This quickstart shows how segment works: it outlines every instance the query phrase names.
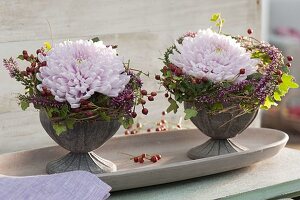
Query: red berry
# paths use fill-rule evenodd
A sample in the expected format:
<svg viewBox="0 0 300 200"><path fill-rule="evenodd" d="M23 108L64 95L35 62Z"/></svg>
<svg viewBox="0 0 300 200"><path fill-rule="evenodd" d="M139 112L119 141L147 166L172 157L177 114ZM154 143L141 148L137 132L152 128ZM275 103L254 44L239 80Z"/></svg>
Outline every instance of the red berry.
<svg viewBox="0 0 300 200"><path fill-rule="evenodd" d="M161 130L158 126L156 129L157 132L161 131Z"/></svg>
<svg viewBox="0 0 300 200"><path fill-rule="evenodd" d="M144 159L141 157L138 158L139 163L144 163Z"/></svg>
<svg viewBox="0 0 300 200"><path fill-rule="evenodd" d="M135 163L139 162L139 157L134 157L133 159Z"/></svg>
<svg viewBox="0 0 300 200"><path fill-rule="evenodd" d="M154 97L152 96L148 96L148 100L150 101L154 101Z"/></svg>
<svg viewBox="0 0 300 200"><path fill-rule="evenodd" d="M24 49L22 53L24 57L24 55L28 55L28 52L25 50Z"/></svg>
<svg viewBox="0 0 300 200"><path fill-rule="evenodd" d="M141 123L137 123L136 127L139 128L143 127L142 126L142 124Z"/></svg>
<svg viewBox="0 0 300 200"><path fill-rule="evenodd" d="M199 84L203 81L201 79L197 78L196 81L197 84Z"/></svg>
<svg viewBox="0 0 300 200"><path fill-rule="evenodd" d="M159 160L158 159L156 156L152 156L151 159L152 162L155 163Z"/></svg>
<svg viewBox="0 0 300 200"><path fill-rule="evenodd" d="M166 115L166 112L164 111L163 110L162 115Z"/></svg>
<svg viewBox="0 0 300 200"><path fill-rule="evenodd" d="M165 66L164 65L162 72L163 70L163 74L164 73L169 69Z"/></svg>
<svg viewBox="0 0 300 200"><path fill-rule="evenodd" d="M291 56L287 56L287 60L290 62L293 61L293 57Z"/></svg>
<svg viewBox="0 0 300 200"><path fill-rule="evenodd" d="M137 114L136 112L132 112L131 115L133 118L136 118Z"/></svg>
<svg viewBox="0 0 300 200"><path fill-rule="evenodd" d="M163 124L166 124L168 122L165 120L161 120L162 125Z"/></svg>
<svg viewBox="0 0 300 200"><path fill-rule="evenodd" d="M151 129L149 128L148 127L147 132L151 132Z"/></svg>
<svg viewBox="0 0 300 200"><path fill-rule="evenodd" d="M160 75L155 75L155 79L158 80L160 80Z"/></svg>
<svg viewBox="0 0 300 200"><path fill-rule="evenodd" d="M26 70L27 73L31 73L31 68L29 67L27 67Z"/></svg>
<svg viewBox="0 0 300 200"><path fill-rule="evenodd" d="M247 32L250 36L253 32L253 30L249 28L247 31Z"/></svg>
<svg viewBox="0 0 300 200"><path fill-rule="evenodd" d="M47 64L46 60L45 62L44 60L41 64L41 66L46 66Z"/></svg>
<svg viewBox="0 0 300 200"><path fill-rule="evenodd" d="M159 154L156 155L156 156L158 159L159 160L163 157Z"/></svg>
<svg viewBox="0 0 300 200"><path fill-rule="evenodd" d="M126 134L124 135L129 135L130 133L129 129L128 131L127 129L124 133Z"/></svg>
<svg viewBox="0 0 300 200"><path fill-rule="evenodd" d="M80 99L80 104L82 105L86 105L90 102L89 101L82 99L81 101Z"/></svg>
<svg viewBox="0 0 300 200"><path fill-rule="evenodd" d="M27 76L28 75L26 71L21 71L21 75L23 76Z"/></svg>
<svg viewBox="0 0 300 200"><path fill-rule="evenodd" d="M282 71L281 70L277 70L276 73L277 75L281 76L282 75Z"/></svg>
<svg viewBox="0 0 300 200"><path fill-rule="evenodd" d="M140 103L143 105L147 104L146 103L146 101L142 99L141 98Z"/></svg>
<svg viewBox="0 0 300 200"><path fill-rule="evenodd" d="M39 48L36 52L36 54L42 53L41 52L41 50Z"/></svg>
<svg viewBox="0 0 300 200"><path fill-rule="evenodd" d="M28 54L24 54L26 55L23 55L23 58L26 60L28 60L29 57Z"/></svg>
<svg viewBox="0 0 300 200"><path fill-rule="evenodd" d="M136 130L132 130L130 133L131 135L132 133L132 135L137 133L137 131Z"/></svg>
<svg viewBox="0 0 300 200"><path fill-rule="evenodd" d="M177 128L181 128L181 125L179 124L177 124Z"/></svg>
<svg viewBox="0 0 300 200"><path fill-rule="evenodd" d="M241 68L239 72L241 74L245 74L245 69L243 68Z"/></svg>
<svg viewBox="0 0 300 200"><path fill-rule="evenodd" d="M170 62L169 67L172 72L175 72L177 67L173 64L171 63Z"/></svg>
<svg viewBox="0 0 300 200"><path fill-rule="evenodd" d="M207 77L202 77L201 81L205 83L207 83L209 81Z"/></svg>
<svg viewBox="0 0 300 200"><path fill-rule="evenodd" d="M169 94L167 93L166 92L164 96L167 98L169 97Z"/></svg>
<svg viewBox="0 0 300 200"><path fill-rule="evenodd" d="M146 158L146 154L144 152L141 156L142 158Z"/></svg>
<svg viewBox="0 0 300 200"><path fill-rule="evenodd" d="M151 92L151 96L156 96L157 94L157 92Z"/></svg>
<svg viewBox="0 0 300 200"><path fill-rule="evenodd" d="M143 114L146 115L148 114L148 109L147 108L143 108L142 111Z"/></svg>
<svg viewBox="0 0 300 200"><path fill-rule="evenodd" d="M177 68L175 72L176 76L181 76L182 74L182 69L178 68Z"/></svg>
<svg viewBox="0 0 300 200"><path fill-rule="evenodd" d="M291 67L291 63L286 63L287 68L288 67Z"/></svg>
<svg viewBox="0 0 300 200"><path fill-rule="evenodd" d="M143 95L147 95L147 91L145 90L141 90L141 94Z"/></svg>

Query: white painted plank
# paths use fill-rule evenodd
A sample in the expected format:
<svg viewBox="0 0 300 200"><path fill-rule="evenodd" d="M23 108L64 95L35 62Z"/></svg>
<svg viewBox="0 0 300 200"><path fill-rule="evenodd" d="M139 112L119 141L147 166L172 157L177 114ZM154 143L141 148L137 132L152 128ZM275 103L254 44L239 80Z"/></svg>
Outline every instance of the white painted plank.
<svg viewBox="0 0 300 200"><path fill-rule="evenodd" d="M189 30L195 30L199 28L207 27L209 23L208 19L212 13L221 12L226 18L228 27L236 33L243 33L248 26L259 28L260 8L259 1L249 0L228 0L224 1L218 0L189 0L181 1L169 0L165 1L157 0L148 1L144 0L130 0L126 1L118 0L104 0L100 1L94 0L54 0L50 1L44 0L37 1L27 0L12 0L8 1L0 1L0 42L30 40L42 40L51 38L47 19L51 25L54 38L69 38L87 36L102 34L144 32L175 32Z"/></svg>

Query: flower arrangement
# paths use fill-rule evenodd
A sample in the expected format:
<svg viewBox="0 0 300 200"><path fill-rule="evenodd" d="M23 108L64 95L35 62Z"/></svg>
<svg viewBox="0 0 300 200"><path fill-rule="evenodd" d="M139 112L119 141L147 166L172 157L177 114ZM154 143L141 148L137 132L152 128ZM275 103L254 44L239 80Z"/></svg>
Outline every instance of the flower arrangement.
<svg viewBox="0 0 300 200"><path fill-rule="evenodd" d="M4 66L9 72L10 76L20 82L25 86L25 94L20 94L18 97L21 107L24 111L31 103L37 109L44 109L53 123L53 127L58 135L68 129L72 129L75 122L91 120L105 120L118 119L123 125L126 128L133 124L133 119L138 115L135 111L135 106L141 103L143 108L142 112L146 115L149 111L144 107L145 101L142 94L146 90L141 90L142 82L139 76L144 72L130 68L129 63L123 63L116 51L117 46L109 45L105 45L97 38L91 40L66 41L52 46L47 42L44 47L36 51L36 56L30 54L25 50L18 57L19 60L27 61L30 65L23 71L18 67L18 63L12 58L3 60Z"/></svg>
<svg viewBox="0 0 300 200"><path fill-rule="evenodd" d="M234 36L222 33L222 29L224 22L220 14L214 14L211 19L218 29L217 32L211 29L201 30L197 32L188 32L181 37L170 47L166 51L162 59L165 66L161 69L162 77L157 74L155 78L166 88L166 96L170 104L167 110L177 112L178 106L177 102L191 102L198 105L184 110L186 114L185 119L195 117L200 109L206 109L209 113L214 114L230 111L235 111L240 110L239 115L255 111L260 107L262 109L268 109L272 106L277 104L290 88L297 88L298 84L294 82L294 78L290 74L289 68L293 59L290 55L287 58L287 63L285 64L283 55L277 48L265 42L257 40L250 36ZM247 34L251 35L253 31L249 29Z"/></svg>

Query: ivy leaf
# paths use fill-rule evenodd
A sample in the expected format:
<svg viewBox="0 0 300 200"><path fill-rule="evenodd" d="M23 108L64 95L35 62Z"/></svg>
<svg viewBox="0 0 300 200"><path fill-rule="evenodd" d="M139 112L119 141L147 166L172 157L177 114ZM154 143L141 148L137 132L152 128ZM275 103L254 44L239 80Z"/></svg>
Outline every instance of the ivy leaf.
<svg viewBox="0 0 300 200"><path fill-rule="evenodd" d="M177 103L174 99L170 98L168 100L170 104L170 105L167 109L167 111L168 113L172 111L174 111L174 113L176 113L179 107L177 104Z"/></svg>
<svg viewBox="0 0 300 200"><path fill-rule="evenodd" d="M111 117L104 112L99 111L98 114L100 117L102 119L106 121L110 121Z"/></svg>
<svg viewBox="0 0 300 200"><path fill-rule="evenodd" d="M69 118L65 120L66 126L68 129L73 129L74 128L75 120L74 118Z"/></svg>
<svg viewBox="0 0 300 200"><path fill-rule="evenodd" d="M280 84L285 84L285 85L289 87L287 88L298 88L299 86L295 81L294 83L293 76L289 75L285 73L282 75L282 83Z"/></svg>
<svg viewBox="0 0 300 200"><path fill-rule="evenodd" d="M23 111L27 109L29 106L29 102L24 100L21 100L20 103L21 108Z"/></svg>
<svg viewBox="0 0 300 200"><path fill-rule="evenodd" d="M216 103L212 105L212 109L213 111L222 110L224 108L222 104L220 103Z"/></svg>
<svg viewBox="0 0 300 200"><path fill-rule="evenodd" d="M193 107L189 109L185 109L185 111L184 111L186 114L184 118L186 120L187 120L193 117L197 116L198 112L195 107Z"/></svg>
<svg viewBox="0 0 300 200"><path fill-rule="evenodd" d="M67 128L65 124L61 124L57 123L58 124L53 124L53 128L58 136L62 134L62 133L67 131Z"/></svg>
<svg viewBox="0 0 300 200"><path fill-rule="evenodd" d="M279 105L271 98L273 97L268 96L267 97L263 105L262 104L260 108L266 110L267 110L272 106L274 105L275 106Z"/></svg>
<svg viewBox="0 0 300 200"><path fill-rule="evenodd" d="M289 73L289 68L286 66L282 66L281 70L285 73Z"/></svg>
<svg viewBox="0 0 300 200"><path fill-rule="evenodd" d="M24 56L23 55L19 55L17 58L21 60L24 60Z"/></svg>
<svg viewBox="0 0 300 200"><path fill-rule="evenodd" d="M99 37L96 37L91 39L93 43L99 42L100 41Z"/></svg>
<svg viewBox="0 0 300 200"><path fill-rule="evenodd" d="M53 114L53 112L56 110L53 108L49 108L48 110L47 108L47 113L49 118L52 118Z"/></svg>
<svg viewBox="0 0 300 200"><path fill-rule="evenodd" d="M281 101L281 96L284 96L280 93L278 92L280 91L275 91L273 96L276 101Z"/></svg>
<svg viewBox="0 0 300 200"><path fill-rule="evenodd" d="M127 129L132 126L132 125L134 122L133 118L128 118L122 117L124 118L120 118L119 121L123 126L126 130Z"/></svg>
<svg viewBox="0 0 300 200"><path fill-rule="evenodd" d="M62 118L66 118L68 115L69 110L68 105L64 105L64 107L63 105L59 111L60 114L59 114Z"/></svg>
<svg viewBox="0 0 300 200"><path fill-rule="evenodd" d="M263 75L260 73L254 73L250 75L247 77L247 80L252 79L259 80Z"/></svg>

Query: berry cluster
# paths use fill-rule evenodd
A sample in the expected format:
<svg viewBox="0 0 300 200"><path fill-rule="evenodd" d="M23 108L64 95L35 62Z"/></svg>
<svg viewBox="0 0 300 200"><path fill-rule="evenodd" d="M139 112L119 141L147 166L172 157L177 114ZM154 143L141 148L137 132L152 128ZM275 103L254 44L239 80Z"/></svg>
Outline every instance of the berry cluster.
<svg viewBox="0 0 300 200"><path fill-rule="evenodd" d="M143 99L143 97L147 97L148 101L154 101L154 97L157 96L157 92L153 91L149 94L148 94L147 90L141 90L140 92L141 96L141 99L140 97L139 102L142 106L142 112L145 116L146 115L148 114L148 110L147 107L146 109L144 105L146 104L146 100ZM136 118L137 114L134 109L131 113L131 116L134 118Z"/></svg>
<svg viewBox="0 0 300 200"><path fill-rule="evenodd" d="M163 157L160 154L152 155L144 153L138 156L134 156L129 159L132 160L136 163L141 163L141 164L145 162L145 160L148 160L152 162L153 163L155 163L161 159Z"/></svg>
<svg viewBox="0 0 300 200"><path fill-rule="evenodd" d="M146 130L148 132L154 131L159 132L161 132L169 130L173 128L179 129L183 128L182 127L181 123L182 119L181 117L178 123L176 123L168 122L165 118L166 112L164 111L162 111L161 115L162 115L160 120L157 122L156 122L154 127L152 128L149 127L149 128L143 130L144 125L143 124L139 122L134 126L134 125L125 130L124 133L126 135L132 135L137 134L141 132Z"/></svg>
<svg viewBox="0 0 300 200"><path fill-rule="evenodd" d="M30 66L26 67L26 69L25 71L21 71L21 74L24 76L31 76L39 72L39 68L47 65L46 61L40 62L37 56L40 53L44 54L44 49L42 48L43 49L38 49L36 52L36 56L35 56L32 54L30 54L30 57L27 51L28 50L23 50L21 55L18 56L19 59L27 61L30 63Z"/></svg>

